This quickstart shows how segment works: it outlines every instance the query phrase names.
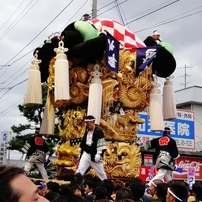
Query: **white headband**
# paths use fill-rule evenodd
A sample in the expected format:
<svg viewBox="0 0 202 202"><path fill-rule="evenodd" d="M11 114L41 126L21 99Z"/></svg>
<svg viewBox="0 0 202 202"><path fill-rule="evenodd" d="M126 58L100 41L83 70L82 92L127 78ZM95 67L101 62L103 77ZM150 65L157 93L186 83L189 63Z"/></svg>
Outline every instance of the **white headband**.
<svg viewBox="0 0 202 202"><path fill-rule="evenodd" d="M158 187L157 186L152 180L151 183L154 187Z"/></svg>
<svg viewBox="0 0 202 202"><path fill-rule="evenodd" d="M91 118L89 119L85 119L85 122L90 122L95 121L95 118Z"/></svg>
<svg viewBox="0 0 202 202"><path fill-rule="evenodd" d="M170 189L171 188L168 188L168 192L172 195L177 199L180 201L184 201L183 200L176 196Z"/></svg>
<svg viewBox="0 0 202 202"><path fill-rule="evenodd" d="M153 32L153 35L160 35L160 34L157 30Z"/></svg>

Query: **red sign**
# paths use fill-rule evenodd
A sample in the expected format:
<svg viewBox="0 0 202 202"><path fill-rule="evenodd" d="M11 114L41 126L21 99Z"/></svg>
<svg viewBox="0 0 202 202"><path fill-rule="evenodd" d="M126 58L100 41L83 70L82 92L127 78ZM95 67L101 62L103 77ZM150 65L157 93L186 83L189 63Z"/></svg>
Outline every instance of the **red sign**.
<svg viewBox="0 0 202 202"><path fill-rule="evenodd" d="M187 180L188 178L188 173L190 169L191 168L195 168L193 169L195 172L195 180L202 181L202 158L198 157L179 157L176 161L176 165L178 169L180 172L173 171L173 179L180 180Z"/></svg>
<svg viewBox="0 0 202 202"><path fill-rule="evenodd" d="M156 170L155 166L141 166L139 170L139 176L138 176L143 182L150 181L156 174Z"/></svg>
<svg viewBox="0 0 202 202"><path fill-rule="evenodd" d="M139 176L138 177L144 182L146 182L149 175L150 167L148 166L141 166L139 169Z"/></svg>

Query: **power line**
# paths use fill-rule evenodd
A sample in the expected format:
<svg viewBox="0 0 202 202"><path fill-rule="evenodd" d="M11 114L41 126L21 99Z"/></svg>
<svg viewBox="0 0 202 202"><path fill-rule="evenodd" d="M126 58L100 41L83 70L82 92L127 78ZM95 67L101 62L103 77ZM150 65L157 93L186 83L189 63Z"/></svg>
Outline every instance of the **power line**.
<svg viewBox="0 0 202 202"><path fill-rule="evenodd" d="M69 23L71 19L72 21L73 17L77 16L76 15L83 7L87 2L89 0L86 0L81 6L74 14L63 27L63 28L60 29L60 33L63 29L64 31L64 29Z"/></svg>
<svg viewBox="0 0 202 202"><path fill-rule="evenodd" d="M16 108L16 104L22 101L24 98L22 98L16 102L12 105L10 106L6 109L0 112L0 117L6 114L7 112L8 114L8 111L12 110L15 106Z"/></svg>
<svg viewBox="0 0 202 202"><path fill-rule="evenodd" d="M31 52L33 52L33 50L30 51L24 55L19 58L8 65L1 65L3 66L0 70L4 67L6 66L10 66L21 59L27 55ZM76 12L75 13L75 14L78 13L79 10L83 8L83 7L87 2L87 1L82 5L81 5L80 9ZM14 76L18 71L17 71L6 80L8 80ZM2 77L6 70L1 74L0 79ZM75 16L74 14L73 16L69 21ZM5 83L5 81L1 83L1 84ZM101 9L105 7L106 6L102 7ZM10 83L6 86L7 87ZM40 47L42 45L41 43Z"/></svg>
<svg viewBox="0 0 202 202"><path fill-rule="evenodd" d="M110 5L115 3L117 1L115 0L112 2L107 4L99 9L96 10L99 11L109 6Z"/></svg>
<svg viewBox="0 0 202 202"><path fill-rule="evenodd" d="M1 99L12 89L17 86L23 83L29 79L26 79L18 83L13 86L8 88L8 89L0 98Z"/></svg>
<svg viewBox="0 0 202 202"><path fill-rule="evenodd" d="M125 22L125 24L128 22L125 15L123 10L121 4L118 4L119 8L121 12L123 17L124 17L124 22ZM129 25L127 25L128 28L130 29L130 26ZM126 26L126 25L125 25Z"/></svg>
<svg viewBox="0 0 202 202"><path fill-rule="evenodd" d="M100 13L96 16L99 16L111 10L117 6L114 6L106 10L101 13ZM119 5L120 5L126 2L127 0L124 1L118 4ZM115 1L114 0L114 2L115 2ZM104 8L104 7L103 6L103 8Z"/></svg>
<svg viewBox="0 0 202 202"><path fill-rule="evenodd" d="M44 31L51 23L52 25L52 22L56 20L58 17L59 16L65 11L74 0L73 0L65 6L59 13L60 14L58 14L44 27L31 41L26 45L14 56L6 63L6 65L8 64L15 58L29 45ZM0 70L1 70L4 66L0 68ZM4 70L3 75L5 72ZM0 79L2 76L1 74L1 76Z"/></svg>
<svg viewBox="0 0 202 202"><path fill-rule="evenodd" d="M124 26L125 26L125 25L121 12L119 7L118 0L116 0L115 3L117 11L118 14L121 21Z"/></svg>
<svg viewBox="0 0 202 202"><path fill-rule="evenodd" d="M0 88L0 92L4 89L9 89L9 87L8 86L15 81L15 80L21 76L31 68L29 67L26 69L21 73L19 74L21 75L19 75L15 78L9 83L5 86L3 87L5 88ZM16 73L19 73L19 71L16 71L14 74L9 77L6 81L7 81L13 77ZM27 63L22 66L25 67L26 66L28 62L30 62L29 60ZM2 82L1 84L3 84Z"/></svg>
<svg viewBox="0 0 202 202"><path fill-rule="evenodd" d="M14 61L8 65L6 66L11 66L12 65L26 56L34 51L36 49L32 49L32 50L28 52ZM15 72L4 81L0 83L1 84L3 84L10 79L17 73L19 73L19 70L15 70L17 71ZM21 69L26 66L24 65L28 65L26 64L31 61L31 59L23 65ZM23 71L21 75L26 71L30 68L28 68L24 71ZM43 44L38 45L40 46L36 46L39 47L43 45ZM1 75L0 77L1 79Z"/></svg>
<svg viewBox="0 0 202 202"><path fill-rule="evenodd" d="M1 124L1 126L0 124L1 128L5 130L6 132L6 127L5 129L4 124Z"/></svg>
<svg viewBox="0 0 202 202"><path fill-rule="evenodd" d="M26 7L18 16L13 22L6 30L0 37L0 41L15 27L18 23L18 22L22 20L22 19L34 6L35 4L36 6L36 3L40 0L37 0L34 4L33 6L32 4L32 7L28 10L27 11L16 23L16 21L21 15L29 6L33 0L26 6Z"/></svg>
<svg viewBox="0 0 202 202"><path fill-rule="evenodd" d="M146 14L144 14L144 15L137 18L133 20L132 20L126 24L126 25L138 20L147 16L156 12L169 6L173 4L178 2L180 0L177 0L175 1L165 5L150 12Z"/></svg>
<svg viewBox="0 0 202 202"><path fill-rule="evenodd" d="M120 3L119 5L123 3L124 2ZM106 11L102 13L108 12ZM112 9L111 7L110 10ZM129 24L128 22L127 24ZM100 15L101 15L101 14L100 13Z"/></svg>
<svg viewBox="0 0 202 202"><path fill-rule="evenodd" d="M9 64L8 64L9 62L5 63L7 64L1 65L0 66L1 67L3 68L0 68L0 70L5 67L8 66L10 66L16 62L23 58L27 55L34 51L34 49L30 51L25 54L11 63ZM66 26L73 17L82 9L85 4L86 4L88 0L86 0L86 2L83 2L85 3L81 5L81 6L70 19L69 21L68 19L68 23L64 26L66 27ZM115 2L116 2L116 0L114 1L113 2L108 4L105 6L104 6L98 10L101 10L106 7ZM119 5L120 5L125 2L129 0L125 0L125 1L118 4ZM3 72L0 77L1 78L5 72ZM42 44L37 47L44 45ZM2 83L6 83L4 82L6 81L2 82ZM112 9L111 7L110 9ZM10 62L11 60L12 60L11 58Z"/></svg>
<svg viewBox="0 0 202 202"><path fill-rule="evenodd" d="M12 17L17 11L25 1L25 0L22 1L24 2L20 3L20 4L16 9L11 15L0 28L0 30L5 26Z"/></svg>
<svg viewBox="0 0 202 202"><path fill-rule="evenodd" d="M199 11L189 14L183 16L178 18L176 18L172 20L163 21L163 22L153 25L150 26L140 30L135 31L135 33L137 33L150 29L154 27L156 27L171 23L172 22L183 19L189 17L193 15L195 15L202 12L202 10L200 11Z"/></svg>
<svg viewBox="0 0 202 202"><path fill-rule="evenodd" d="M9 80L17 73L19 73L19 70L16 70L14 73L5 80L0 83L1 84L7 83L5 82ZM22 68L24 68L28 63L29 62L32 60L30 58L21 68L20 70L22 70ZM28 54L27 52L27 54L21 57L17 60L13 62L10 66L19 60L26 56ZM27 71L28 67L25 71L23 71L21 75L26 71ZM33 50L31 51L28 53L32 52L33 52Z"/></svg>

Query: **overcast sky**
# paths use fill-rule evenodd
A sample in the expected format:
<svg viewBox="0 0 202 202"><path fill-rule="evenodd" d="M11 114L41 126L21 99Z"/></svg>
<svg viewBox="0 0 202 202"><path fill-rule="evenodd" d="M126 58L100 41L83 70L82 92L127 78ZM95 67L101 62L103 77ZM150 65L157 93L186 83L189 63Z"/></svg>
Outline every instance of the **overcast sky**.
<svg viewBox="0 0 202 202"><path fill-rule="evenodd" d="M70 23L74 21L79 20L84 13L91 13L92 9L92 0L61 0L57 1L49 0L20 0L16 1L12 0L0 0L0 60L0 131L11 131L10 126L26 123L26 120L20 114L17 105L23 103L26 91L28 74L31 64L33 50L42 44L49 35L54 32L60 32ZM174 80L173 80L175 91L185 87L185 80L187 87L197 85L202 87L202 75L201 61L202 37L201 38L202 27L201 23L202 17L202 0L119 0L115 1L111 0L97 0L97 18L106 18L113 19L122 23L137 35L140 39L144 40L149 35L156 29L161 33L162 40L168 42L173 46L177 67L174 73ZM163 86L165 79L159 78L159 82ZM118 9L116 6L116 1L120 4Z"/></svg>

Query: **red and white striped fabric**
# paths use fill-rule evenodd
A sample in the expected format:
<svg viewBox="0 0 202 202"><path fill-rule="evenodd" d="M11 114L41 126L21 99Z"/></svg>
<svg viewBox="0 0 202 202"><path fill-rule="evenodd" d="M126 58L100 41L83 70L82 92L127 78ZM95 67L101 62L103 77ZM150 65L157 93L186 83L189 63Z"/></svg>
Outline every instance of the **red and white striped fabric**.
<svg viewBox="0 0 202 202"><path fill-rule="evenodd" d="M121 46L121 48L131 49L131 51L135 51L137 49L135 48L140 48L145 47L145 46L144 42L137 37L134 33L127 28L125 27L121 24L120 23L110 19L92 19L91 21L97 29L101 32L105 32L105 31L109 32L112 36L120 42Z"/></svg>

